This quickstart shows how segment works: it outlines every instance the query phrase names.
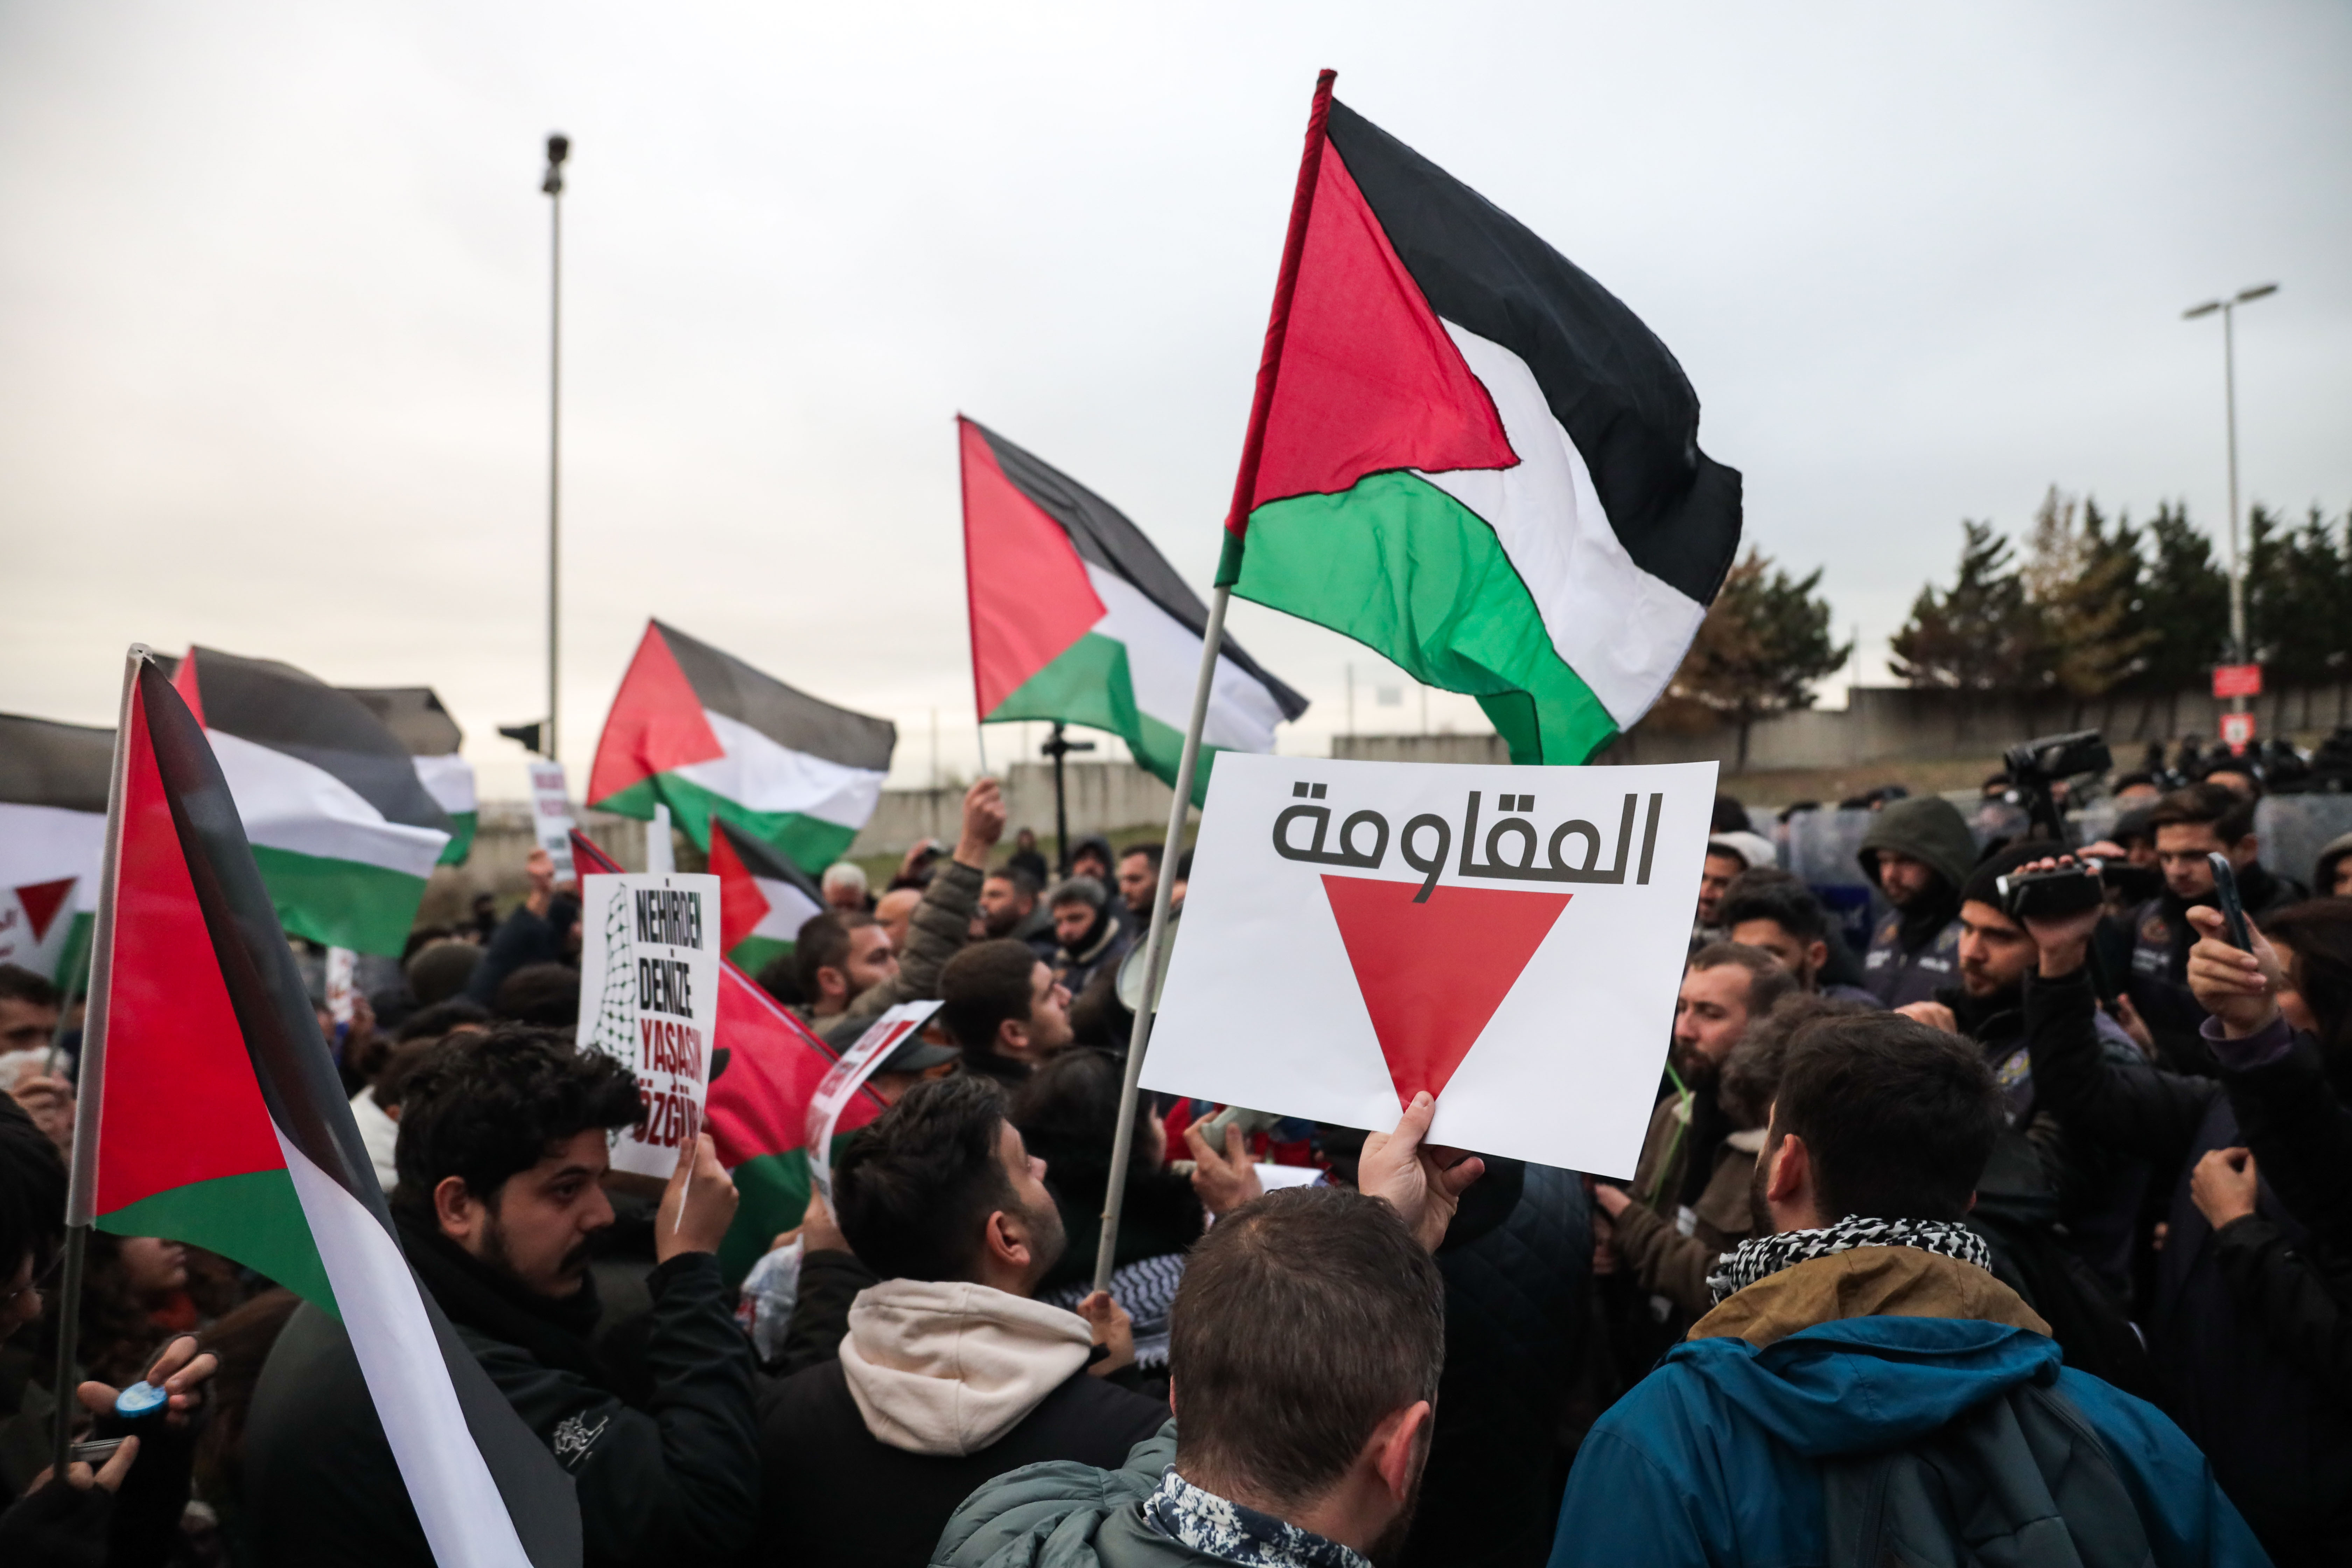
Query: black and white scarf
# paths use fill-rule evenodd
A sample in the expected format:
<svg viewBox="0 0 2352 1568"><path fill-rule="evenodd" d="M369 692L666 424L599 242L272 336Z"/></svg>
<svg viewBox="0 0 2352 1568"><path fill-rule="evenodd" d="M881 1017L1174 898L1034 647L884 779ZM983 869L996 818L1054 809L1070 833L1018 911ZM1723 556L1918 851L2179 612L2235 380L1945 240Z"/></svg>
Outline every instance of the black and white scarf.
<svg viewBox="0 0 2352 1568"><path fill-rule="evenodd" d="M1990 1252L1983 1239L1962 1222L1901 1219L1875 1219L1849 1216L1827 1226L1753 1237L1720 1258L1718 1268L1706 1281L1717 1303L1761 1279L1801 1262L1864 1247L1906 1247L1941 1255L1990 1270Z"/></svg>

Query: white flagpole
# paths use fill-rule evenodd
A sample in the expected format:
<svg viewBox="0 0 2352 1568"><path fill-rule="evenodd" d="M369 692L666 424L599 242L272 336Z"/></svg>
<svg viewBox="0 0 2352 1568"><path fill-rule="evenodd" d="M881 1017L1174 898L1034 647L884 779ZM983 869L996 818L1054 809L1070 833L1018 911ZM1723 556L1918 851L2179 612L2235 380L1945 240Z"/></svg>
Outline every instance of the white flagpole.
<svg viewBox="0 0 2352 1568"><path fill-rule="evenodd" d="M1165 956L1166 930L1186 814L1191 802L1206 711L1211 696L1231 588L1221 584L1213 591L1196 689L1174 782L1174 793L1146 942L1142 1004L1136 1010L1125 1068L1092 1289L1107 1290L1114 1264L1116 1242L1134 1134L1140 1075Z"/></svg>
<svg viewBox="0 0 2352 1568"><path fill-rule="evenodd" d="M109 800L82 1041L77 1068L76 1123L66 1216L68 1226L63 1277L59 1291L55 1390L56 1405L52 1485L63 1485L68 1469L73 1417L77 1409L75 1365L79 1307L87 1240L93 1221L100 1114L104 1087L104 1061L117 907L117 889L129 737L139 673L151 656L147 646L133 644L127 652L109 786Z"/></svg>

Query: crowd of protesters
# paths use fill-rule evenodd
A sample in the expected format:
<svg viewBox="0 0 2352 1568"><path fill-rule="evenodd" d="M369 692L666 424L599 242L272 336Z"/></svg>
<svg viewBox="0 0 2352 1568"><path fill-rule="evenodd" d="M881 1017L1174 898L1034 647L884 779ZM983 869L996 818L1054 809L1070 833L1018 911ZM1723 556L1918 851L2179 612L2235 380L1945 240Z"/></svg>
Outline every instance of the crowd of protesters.
<svg viewBox="0 0 2352 1568"><path fill-rule="evenodd" d="M2352 835L2305 868L2266 865L2253 823L2264 770L2227 757L2112 780L2105 836L2080 847L2011 832L1942 796L1874 792L1854 868L1872 904L1852 925L1782 863L1785 826L1718 800L1654 1111L1633 1172L1579 1173L1432 1146L1428 1096L1372 1134L1148 1096L1137 1110L1109 1290L1093 1289L1131 1017L1117 982L1166 878L1181 908L1191 858L1081 838L1055 874L1026 828L1009 849L997 785L971 786L957 843L917 845L881 887L850 862L823 873L824 908L758 980L837 1051L896 1002L941 1003L871 1080L887 1108L835 1154L831 1188L776 1245L799 1259L783 1321L758 1332L719 1256L739 1197L705 1135L662 1185L610 1174L608 1138L639 1114L630 1070L577 1047L579 899L538 856L521 904L416 933L395 988L321 1020L414 1273L524 1426L573 1480L587 1563L962 1568L1572 1568L1582 1563L2352 1563ZM171 1241L95 1236L81 1298L78 1387L50 1387L73 1105L74 1014L47 981L0 966L0 1040L17 1070L0 1116L0 1563L425 1564L431 1557L341 1322L250 1271ZM116 1389L143 1377L170 1398L102 1463L46 1469L61 1402L114 1436ZM2020 889L2095 862L2095 899L2046 913ZM2216 854L2231 867L2254 935L2236 947L2217 908Z"/></svg>

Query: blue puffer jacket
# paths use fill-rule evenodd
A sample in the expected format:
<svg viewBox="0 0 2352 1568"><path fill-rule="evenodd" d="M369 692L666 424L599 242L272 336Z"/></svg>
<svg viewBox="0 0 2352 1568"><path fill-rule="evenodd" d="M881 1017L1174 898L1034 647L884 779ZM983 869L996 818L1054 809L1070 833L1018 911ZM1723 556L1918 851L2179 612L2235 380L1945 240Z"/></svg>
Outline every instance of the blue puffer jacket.
<svg viewBox="0 0 2352 1568"><path fill-rule="evenodd" d="M2266 1564L2268 1560L2193 1445L2155 1407L2062 1365L2055 1342L2027 1329L1967 1318L1864 1316L1812 1325L1760 1349L1738 1337L1696 1338L1675 1347L1654 1373L1603 1415L1579 1453L1562 1506L1550 1568L1593 1564L1748 1564L1771 1568L1823 1563L1826 1542L1821 1459L1902 1445L1930 1433L1978 1404L2027 1380L2054 1384L2095 1430L2137 1507L2159 1568Z"/></svg>

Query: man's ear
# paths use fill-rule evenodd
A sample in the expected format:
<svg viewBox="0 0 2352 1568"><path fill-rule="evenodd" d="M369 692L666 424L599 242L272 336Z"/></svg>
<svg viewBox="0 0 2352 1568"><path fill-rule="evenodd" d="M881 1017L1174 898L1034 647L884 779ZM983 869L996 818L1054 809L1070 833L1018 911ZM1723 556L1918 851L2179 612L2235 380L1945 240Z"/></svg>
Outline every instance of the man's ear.
<svg viewBox="0 0 2352 1568"><path fill-rule="evenodd" d="M1006 1018L1000 1023L997 1038L1000 1053L1017 1060L1021 1060L1030 1043L1030 1032L1028 1019Z"/></svg>
<svg viewBox="0 0 2352 1568"><path fill-rule="evenodd" d="M991 1213L984 1226L983 1249L988 1257L1000 1265L1017 1270L1027 1270L1034 1258L1026 1220L1015 1213L1000 1209Z"/></svg>
<svg viewBox="0 0 2352 1568"><path fill-rule="evenodd" d="M845 994L848 989L845 973L840 968L830 965L820 965L815 972L820 996L832 993Z"/></svg>
<svg viewBox="0 0 2352 1568"><path fill-rule="evenodd" d="M1826 942L1816 940L1809 945L1807 952L1809 969L1817 975L1828 960L1828 946Z"/></svg>
<svg viewBox="0 0 2352 1568"><path fill-rule="evenodd" d="M481 1227L486 1208L469 1192L462 1177L452 1175L444 1178L433 1188L432 1195L436 1223L443 1233L461 1244L470 1241Z"/></svg>
<svg viewBox="0 0 2352 1568"><path fill-rule="evenodd" d="M1431 1404L1424 1399L1385 1418L1368 1443L1374 1470L1393 1500L1402 1504L1410 1492L1426 1453L1429 1427L1433 1413Z"/></svg>
<svg viewBox="0 0 2352 1568"><path fill-rule="evenodd" d="M1810 1154L1801 1137L1790 1132L1767 1152L1768 1164L1765 1194L1768 1203L1790 1204L1805 1186L1810 1173Z"/></svg>
<svg viewBox="0 0 2352 1568"><path fill-rule="evenodd" d="M2232 847L2230 858L2235 869L2242 869L2258 859L2259 843L2256 835L2249 834L2243 837Z"/></svg>

